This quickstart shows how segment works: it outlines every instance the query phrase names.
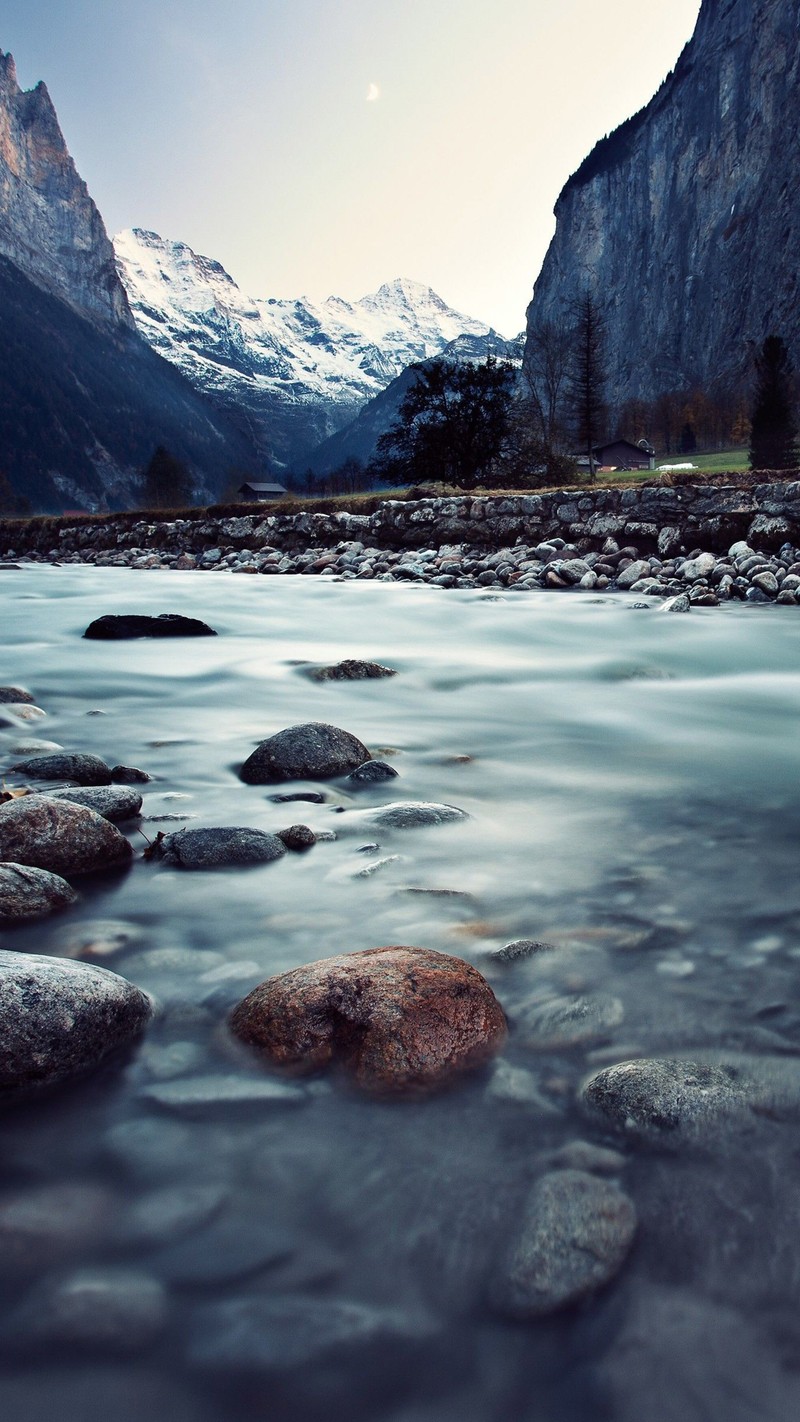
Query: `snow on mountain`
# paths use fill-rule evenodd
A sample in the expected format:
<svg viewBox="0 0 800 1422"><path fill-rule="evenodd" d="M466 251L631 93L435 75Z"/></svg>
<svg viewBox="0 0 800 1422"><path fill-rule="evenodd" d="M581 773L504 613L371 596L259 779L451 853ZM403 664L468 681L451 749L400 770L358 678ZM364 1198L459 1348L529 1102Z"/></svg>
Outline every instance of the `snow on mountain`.
<svg viewBox="0 0 800 1422"><path fill-rule="evenodd" d="M221 404L245 414L260 433L265 450L281 464L302 457L322 439L351 419L361 405L385 388L410 363L438 355L461 335L484 337L491 334L488 325L450 309L428 286L402 278L384 284L378 291L352 303L334 296L319 304L307 299L258 299L247 296L218 262L195 253L186 244L166 240L154 233L132 228L113 239L118 268L138 329L156 351L181 369L194 385Z"/></svg>

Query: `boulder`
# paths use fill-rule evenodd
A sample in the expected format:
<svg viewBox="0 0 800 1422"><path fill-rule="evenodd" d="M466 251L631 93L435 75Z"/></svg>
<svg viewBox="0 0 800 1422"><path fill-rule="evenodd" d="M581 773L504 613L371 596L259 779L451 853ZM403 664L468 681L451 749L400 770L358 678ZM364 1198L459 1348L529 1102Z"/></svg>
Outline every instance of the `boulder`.
<svg viewBox="0 0 800 1422"><path fill-rule="evenodd" d="M81 786L93 787L110 785L112 778L111 769L100 757L90 754L59 751L30 758L17 763L11 768L16 772L24 775L31 779L54 780L70 780Z"/></svg>
<svg viewBox="0 0 800 1422"><path fill-rule="evenodd" d="M139 816L142 806L142 796L135 790L112 786L92 786L84 788L64 788L49 790L46 798L63 800L86 807L93 810L104 818L113 822L119 822Z"/></svg>
<svg viewBox="0 0 800 1422"><path fill-rule="evenodd" d="M77 899L77 893L63 878L42 869L13 863L0 863L0 925L8 925L42 917L66 907Z"/></svg>
<svg viewBox="0 0 800 1422"><path fill-rule="evenodd" d="M346 659L338 664L310 669L307 674L315 681L374 679L395 676L395 669L373 662L354 659Z"/></svg>
<svg viewBox="0 0 800 1422"><path fill-rule="evenodd" d="M517 1320L541 1317L578 1302L608 1283L619 1271L633 1242L637 1221L633 1202L613 1183L581 1170L567 1169L546 1174L537 1181L528 1199L521 1228L493 1281L490 1299L497 1310Z"/></svg>
<svg viewBox="0 0 800 1422"><path fill-rule="evenodd" d="M0 807L0 859L47 870L52 873L67 876L100 871L125 865L132 857L131 845L114 825L91 809L62 800L55 800L43 795L31 795L15 799Z"/></svg>
<svg viewBox="0 0 800 1422"><path fill-rule="evenodd" d="M354 735L326 723L312 722L288 728L261 742L239 770L240 777L246 784L272 784L287 780L307 778L326 779L346 775L371 758L368 750Z"/></svg>
<svg viewBox="0 0 800 1422"><path fill-rule="evenodd" d="M11 704L15 705L26 704L34 704L34 697L26 691L16 687L8 686L0 686L0 704Z"/></svg>
<svg viewBox="0 0 800 1422"><path fill-rule="evenodd" d="M272 977L252 991L233 1012L230 1020L233 1033L258 1050L270 1064L305 1074L340 1062L362 1089L375 1094L419 1094L447 1085L453 1078L489 1060L506 1040L505 1016L489 985L477 970L460 959L426 949L394 945L339 955Z"/></svg>
<svg viewBox="0 0 800 1422"><path fill-rule="evenodd" d="M218 635L208 625L200 620L177 614L143 615L124 614L120 615L104 615L92 622L83 634L85 638L99 640L113 640Z"/></svg>
<svg viewBox="0 0 800 1422"><path fill-rule="evenodd" d="M158 844L157 855L168 863L184 869L208 869L232 866L241 867L267 863L285 854L285 845L278 836L257 829L233 827L214 828L184 829L166 836Z"/></svg>
<svg viewBox="0 0 800 1422"><path fill-rule="evenodd" d="M138 1037L152 1012L150 1000L139 988L105 969L78 962L0 950L0 1093L7 1095L31 1088L52 1085L92 1070L107 1054Z"/></svg>
<svg viewBox="0 0 800 1422"><path fill-rule="evenodd" d="M619 1063L596 1073L585 1082L581 1092L583 1105L593 1117L634 1137L660 1144L678 1145L687 1140L704 1138L718 1121L747 1110L749 1084L735 1065L666 1059L640 1059Z"/></svg>

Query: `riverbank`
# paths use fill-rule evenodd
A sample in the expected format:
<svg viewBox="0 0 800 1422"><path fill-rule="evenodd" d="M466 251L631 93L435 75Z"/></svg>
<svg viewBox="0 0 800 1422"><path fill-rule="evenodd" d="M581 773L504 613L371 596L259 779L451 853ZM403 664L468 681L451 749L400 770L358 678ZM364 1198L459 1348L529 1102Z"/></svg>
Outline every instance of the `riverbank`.
<svg viewBox="0 0 800 1422"><path fill-rule="evenodd" d="M800 582L800 481L781 480L745 487L735 484L643 484L633 488L600 488L512 495L463 495L414 500L385 499L369 512L256 511L158 520L118 515L99 520L77 517L0 521L0 556L7 563L20 559L142 569L162 568L271 575L292 574L429 583L442 588L505 587L525 591L538 588L630 591L648 597L678 599L677 610L735 599L797 605Z"/></svg>

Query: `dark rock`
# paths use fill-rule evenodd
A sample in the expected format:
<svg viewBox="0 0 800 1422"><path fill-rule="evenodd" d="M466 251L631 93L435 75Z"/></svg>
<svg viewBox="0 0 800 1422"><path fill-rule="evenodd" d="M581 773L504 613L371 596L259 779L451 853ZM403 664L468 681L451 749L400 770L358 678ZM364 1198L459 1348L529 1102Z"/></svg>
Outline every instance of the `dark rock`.
<svg viewBox="0 0 800 1422"><path fill-rule="evenodd" d="M345 775L370 759L369 751L354 735L326 723L312 722L288 728L261 742L239 770L240 778L247 784L269 784L291 779L314 778L326 779Z"/></svg>
<svg viewBox="0 0 800 1422"><path fill-rule="evenodd" d="M118 765L111 768L111 778L113 782L123 784L132 784L147 783L151 782L153 778L149 773L135 767Z"/></svg>
<svg viewBox="0 0 800 1422"><path fill-rule="evenodd" d="M267 1217L243 1221L240 1212L230 1212L214 1220L197 1233L163 1250L158 1257L158 1273L168 1281L181 1287L220 1285L253 1276L290 1257L296 1246L296 1239L286 1228Z"/></svg>
<svg viewBox="0 0 800 1422"><path fill-rule="evenodd" d="M157 616L125 614L121 615L105 615L93 621L83 634L86 639L109 640L218 635L203 621L177 614L162 614Z"/></svg>
<svg viewBox="0 0 800 1422"><path fill-rule="evenodd" d="M113 822L121 822L139 815L142 805L142 797L138 792L128 789L111 786L94 786L81 789L66 788L50 790L47 794L48 799L64 800L92 809L104 818Z"/></svg>
<svg viewBox="0 0 800 1422"><path fill-rule="evenodd" d="M0 689L0 704L35 704L34 697L28 692L16 687L2 686Z"/></svg>
<svg viewBox="0 0 800 1422"><path fill-rule="evenodd" d="M541 953L555 951L553 945L536 940L524 939L512 941L497 949L489 950L487 957L496 962L513 962L522 960Z"/></svg>
<svg viewBox="0 0 800 1422"><path fill-rule="evenodd" d="M166 836L159 843L157 855L170 864L186 869L207 869L232 866L242 867L267 863L280 857L285 853L285 846L277 836L257 829L232 827L186 829Z"/></svg>
<svg viewBox="0 0 800 1422"><path fill-rule="evenodd" d="M739 1071L732 1065L719 1065L676 1059L642 1059L620 1063L600 1071L586 1082L581 1093L583 1102L593 1116L634 1136L655 1142L678 1145L688 1139L702 1138L719 1120L746 1109L745 1087Z"/></svg>
<svg viewBox="0 0 800 1422"><path fill-rule="evenodd" d="M76 891L63 878L42 869L11 863L0 863L0 924L6 925L42 917L71 905L78 897Z"/></svg>
<svg viewBox="0 0 800 1422"><path fill-rule="evenodd" d="M334 665L310 669L307 674L316 681L373 679L394 676L397 670L374 662L352 659L347 659Z"/></svg>
<svg viewBox="0 0 800 1422"><path fill-rule="evenodd" d="M492 1283L491 1301L500 1312L517 1319L542 1317L577 1302L601 1289L619 1272L633 1241L637 1221L633 1203L615 1184L580 1170L568 1169L547 1174L538 1180L529 1196L520 1232Z"/></svg>
<svg viewBox="0 0 800 1422"><path fill-rule="evenodd" d="M11 1314L4 1331L4 1340L18 1352L48 1347L100 1351L104 1354L125 1354L138 1352L154 1340L166 1321L167 1305L165 1290L155 1278L126 1269L84 1269L65 1278L43 1283Z"/></svg>
<svg viewBox="0 0 800 1422"><path fill-rule="evenodd" d="M0 951L0 1090L5 1094L33 1087L51 1085L89 1071L113 1050L138 1038L151 1013L151 1003L145 994L126 980L102 968L35 955Z"/></svg>
<svg viewBox="0 0 800 1422"><path fill-rule="evenodd" d="M89 808L41 795L28 795L0 805L0 859L49 870L54 873L69 876L119 867L128 863L133 855L130 844L110 822Z"/></svg>
<svg viewBox="0 0 800 1422"><path fill-rule="evenodd" d="M297 793L276 794L270 795L268 798L271 803L279 803L302 802L314 804L322 804L326 802L326 796L321 792L295 792Z"/></svg>
<svg viewBox="0 0 800 1422"><path fill-rule="evenodd" d="M34 1275L65 1262L106 1236L112 1224L115 1202L109 1191L100 1186L86 1182L70 1182L39 1186L28 1184L24 1190L0 1195L0 1269L5 1280Z"/></svg>
<svg viewBox="0 0 800 1422"><path fill-rule="evenodd" d="M317 836L309 826L302 824L296 824L278 833L278 837L288 850L301 851L311 847L317 842Z"/></svg>
<svg viewBox="0 0 800 1422"><path fill-rule="evenodd" d="M402 829L423 827L445 823L466 820L469 816L458 807L432 802L395 802L364 813L370 822L381 827Z"/></svg>
<svg viewBox="0 0 800 1422"><path fill-rule="evenodd" d="M549 1157L550 1166L557 1169L572 1169L605 1175L617 1175L626 1165L626 1157L619 1151L606 1147L601 1147L583 1140L574 1140L552 1152Z"/></svg>
<svg viewBox="0 0 800 1422"><path fill-rule="evenodd" d="M385 781L399 776L397 770L387 763L379 760L369 760L348 775L348 780L357 784L367 784Z"/></svg>
<svg viewBox="0 0 800 1422"><path fill-rule="evenodd" d="M38 756L19 762L12 767L14 771L32 779L55 780L70 780L78 785L93 787L111 785L112 773L108 765L99 757L90 754L65 752L61 751Z"/></svg>
<svg viewBox="0 0 800 1422"><path fill-rule="evenodd" d="M434 1333L433 1324L417 1310L409 1314L396 1309L369 1306L336 1298L304 1298L288 1295L281 1297L255 1297L229 1300L197 1309L189 1360L201 1368L224 1372L280 1374L349 1360L369 1349L390 1348L393 1356L401 1345L424 1341Z"/></svg>
<svg viewBox="0 0 800 1422"><path fill-rule="evenodd" d="M472 966L456 958L426 949L393 946L340 955L304 966L265 981L241 1002L230 1018L233 1033L261 1052L270 1064L306 1074L340 1061L362 1089L379 1094L414 1094L445 1086L456 1076L487 1061L501 1048L507 1034L504 1014L486 981Z"/></svg>

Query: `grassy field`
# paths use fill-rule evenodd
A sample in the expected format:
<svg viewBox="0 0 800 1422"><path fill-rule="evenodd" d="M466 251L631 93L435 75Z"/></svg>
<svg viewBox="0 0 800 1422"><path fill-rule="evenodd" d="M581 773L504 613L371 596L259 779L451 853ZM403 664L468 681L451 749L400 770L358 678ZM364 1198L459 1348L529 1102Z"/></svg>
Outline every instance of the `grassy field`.
<svg viewBox="0 0 800 1422"><path fill-rule="evenodd" d="M706 473L721 473L731 471L740 471L749 469L748 448L740 447L708 454L676 455L657 458L656 465L690 462L700 471Z"/></svg>

